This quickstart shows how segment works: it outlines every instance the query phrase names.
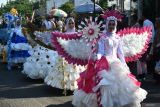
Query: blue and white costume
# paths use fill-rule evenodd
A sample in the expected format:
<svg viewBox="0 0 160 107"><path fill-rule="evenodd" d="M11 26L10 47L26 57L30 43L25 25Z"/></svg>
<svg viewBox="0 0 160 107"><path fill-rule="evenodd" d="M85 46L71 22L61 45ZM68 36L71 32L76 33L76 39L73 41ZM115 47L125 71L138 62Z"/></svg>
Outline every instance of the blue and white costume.
<svg viewBox="0 0 160 107"><path fill-rule="evenodd" d="M30 56L29 52L27 51L31 49L31 46L27 43L27 39L26 38L22 32L22 28L20 24L19 26L17 25L12 32L10 36L10 38L8 42L8 69L10 69L12 65L17 63L21 63L25 62L26 58Z"/></svg>

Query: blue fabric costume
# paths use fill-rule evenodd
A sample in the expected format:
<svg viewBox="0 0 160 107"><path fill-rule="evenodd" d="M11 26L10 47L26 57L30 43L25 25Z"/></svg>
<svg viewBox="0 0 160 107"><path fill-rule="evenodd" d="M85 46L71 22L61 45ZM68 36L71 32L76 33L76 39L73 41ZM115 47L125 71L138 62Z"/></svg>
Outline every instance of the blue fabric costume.
<svg viewBox="0 0 160 107"><path fill-rule="evenodd" d="M18 63L22 63L26 61L26 58L30 56L29 52L27 51L31 49L31 47L27 42L27 40L24 35L23 35L21 26L17 26L12 32L9 39L8 44L8 69L10 70L13 65L14 64Z"/></svg>

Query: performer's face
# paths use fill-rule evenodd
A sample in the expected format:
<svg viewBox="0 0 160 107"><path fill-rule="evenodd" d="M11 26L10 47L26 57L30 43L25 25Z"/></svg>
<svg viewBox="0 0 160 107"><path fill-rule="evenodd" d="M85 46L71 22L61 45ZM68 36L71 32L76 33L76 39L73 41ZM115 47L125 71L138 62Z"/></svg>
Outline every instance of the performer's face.
<svg viewBox="0 0 160 107"><path fill-rule="evenodd" d="M108 30L109 32L113 32L115 30L116 24L114 20L110 20L108 24Z"/></svg>
<svg viewBox="0 0 160 107"><path fill-rule="evenodd" d="M71 19L68 24L69 24L69 28L72 29L74 28L75 24Z"/></svg>

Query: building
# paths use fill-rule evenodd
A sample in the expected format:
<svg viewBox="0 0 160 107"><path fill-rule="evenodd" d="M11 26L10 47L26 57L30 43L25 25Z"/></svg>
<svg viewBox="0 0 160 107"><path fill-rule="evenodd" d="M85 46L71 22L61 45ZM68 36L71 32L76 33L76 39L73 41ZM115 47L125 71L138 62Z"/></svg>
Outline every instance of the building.
<svg viewBox="0 0 160 107"><path fill-rule="evenodd" d="M57 8L69 1L70 0L47 0L46 2L46 6L47 14L53 7L56 8Z"/></svg>
<svg viewBox="0 0 160 107"><path fill-rule="evenodd" d="M127 11L131 9L137 8L137 3L132 1L133 0L108 0L108 5L109 7L115 5L116 5L117 9L121 10L122 11Z"/></svg>

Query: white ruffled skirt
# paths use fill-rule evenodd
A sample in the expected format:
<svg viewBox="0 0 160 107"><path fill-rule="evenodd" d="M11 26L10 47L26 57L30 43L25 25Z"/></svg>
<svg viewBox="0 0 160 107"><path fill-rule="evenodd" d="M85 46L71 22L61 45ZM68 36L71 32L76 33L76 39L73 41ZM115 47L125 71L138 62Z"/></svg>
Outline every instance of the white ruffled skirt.
<svg viewBox="0 0 160 107"><path fill-rule="evenodd" d="M77 83L77 81L76 81L79 77L80 72L84 71L85 67L81 66L80 66L69 64L62 58L57 59L58 61L58 63L54 66L54 70L53 72L49 72L45 79L45 83L52 86L53 87L59 88L61 89L74 90L78 88Z"/></svg>
<svg viewBox="0 0 160 107"><path fill-rule="evenodd" d="M109 59L110 70L108 71L104 70L100 71L97 75L102 78L98 85L97 85L93 88L94 92L95 92L99 89L100 89L101 97L101 102L102 107L141 107L140 102L141 102L146 98L147 92L143 89L136 85L135 84L131 78L127 75L130 73L128 68L121 63L120 60L116 59L113 60ZM74 92L72 104L76 107L98 107L97 102L97 98L96 93L85 93L83 90L77 90Z"/></svg>
<svg viewBox="0 0 160 107"><path fill-rule="evenodd" d="M33 79L44 79L47 75L49 71L53 71L54 66L56 62L56 60L58 57L58 56L57 52L50 50L41 46L37 45L36 48L35 46L31 52L31 55L24 64L23 66L24 66L22 73L26 74L29 77Z"/></svg>

